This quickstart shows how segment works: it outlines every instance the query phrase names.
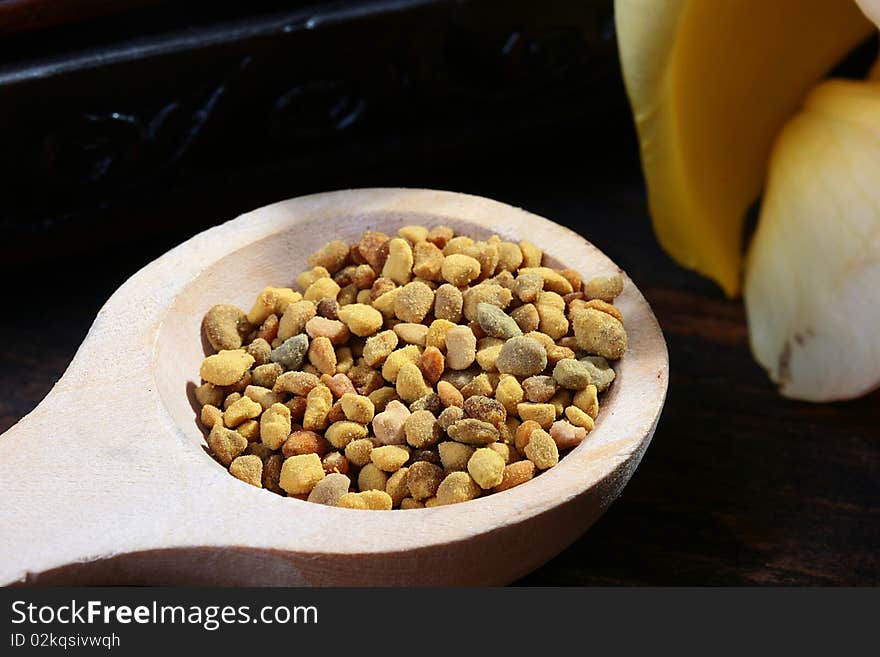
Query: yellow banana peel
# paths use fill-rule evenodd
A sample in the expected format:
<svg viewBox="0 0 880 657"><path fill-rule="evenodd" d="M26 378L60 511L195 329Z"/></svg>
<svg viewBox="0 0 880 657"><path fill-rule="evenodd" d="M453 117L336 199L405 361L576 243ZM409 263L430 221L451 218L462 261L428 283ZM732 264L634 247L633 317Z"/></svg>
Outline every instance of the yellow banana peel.
<svg viewBox="0 0 880 657"><path fill-rule="evenodd" d="M753 353L787 397L813 401L828 401L856 397L880 385L880 82L833 80L821 84L807 96L803 110L785 126L774 148L758 225L747 260L744 294Z"/></svg>
<svg viewBox="0 0 880 657"><path fill-rule="evenodd" d="M740 293L743 226L746 212L762 190L772 143L785 121L793 114L810 88L843 56L870 33L872 26L855 3L842 0L616 0L615 12L622 69L639 136L651 214L660 243L678 262L716 280L730 297Z"/></svg>
<svg viewBox="0 0 880 657"><path fill-rule="evenodd" d="M829 69L869 34L880 17L880 0L724 0L615 0L622 66L639 136L651 214L660 243L679 262L716 280L730 297L740 293L743 227L746 211L760 193L769 170L757 228L745 264L745 299L752 351L786 397L824 402L855 397L880 386L880 60L863 81L829 80L809 91Z"/></svg>

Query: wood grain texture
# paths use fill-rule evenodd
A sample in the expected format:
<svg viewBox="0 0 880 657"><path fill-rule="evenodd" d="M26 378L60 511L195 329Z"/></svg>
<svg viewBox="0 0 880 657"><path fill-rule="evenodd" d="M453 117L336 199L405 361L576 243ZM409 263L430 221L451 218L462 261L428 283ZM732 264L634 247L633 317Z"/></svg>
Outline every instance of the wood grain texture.
<svg viewBox="0 0 880 657"><path fill-rule="evenodd" d="M614 303L625 316L629 344L590 436L553 468L527 484L461 505L392 512L367 512L317 505L272 494L233 479L207 455L188 392L198 381L196 374L204 355L199 337L203 313L223 300L246 307L266 285L286 285L330 236L352 242L367 228L392 233L406 224L448 225L458 233L484 239L495 232L508 240L527 238L545 252L544 264L571 267L587 278L618 273L618 268L594 246L570 230L522 210L477 196L417 189L363 189L306 196L261 208L204 232L173 249L128 279L102 308L68 369L40 405L0 438L0 488L5 492L0 514L0 583L176 583L324 585L486 585L510 582L554 556L590 526L620 494L648 447L666 396L669 362L664 339L647 303L624 273L624 290ZM50 437L74 448L59 459ZM237 568L218 567L227 552Z"/></svg>
<svg viewBox="0 0 880 657"><path fill-rule="evenodd" d="M716 286L676 266L658 247L650 228L634 142L621 141L620 131L611 130L605 142L581 126L571 126L562 134L544 137L541 148L524 148L522 141L452 165L426 161L363 172L343 168L294 181L283 172L247 172L184 190L174 190L150 204L136 203L119 213L115 235L92 234L75 257L2 270L7 281L19 282L24 272L29 285L11 284L6 290L8 307L25 309L29 322L0 322L0 429L4 429L35 406L66 367L99 308L124 279L171 246L222 217L280 198L323 188L394 183L458 189L493 197L555 219L590 239L627 271L649 300L663 328L669 346L672 374L666 407L649 451L629 485L608 512L567 550L519 581L524 585L851 585L880 584L880 392L845 404L811 405L781 399L750 355L741 302L725 300ZM33 290L51 290L51 303L35 312ZM76 447L64 445L59 456Z"/></svg>

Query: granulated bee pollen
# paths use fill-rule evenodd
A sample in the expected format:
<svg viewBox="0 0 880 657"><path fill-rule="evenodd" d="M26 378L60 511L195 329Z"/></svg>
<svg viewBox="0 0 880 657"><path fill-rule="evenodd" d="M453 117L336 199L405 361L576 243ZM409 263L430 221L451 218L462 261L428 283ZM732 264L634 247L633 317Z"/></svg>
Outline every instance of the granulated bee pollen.
<svg viewBox="0 0 880 657"><path fill-rule="evenodd" d="M444 505L465 502L476 498L481 494L481 490L479 486L467 472L452 472L444 478L437 489L436 497L438 505Z"/></svg>
<svg viewBox="0 0 880 657"><path fill-rule="evenodd" d="M235 477L258 488L262 488L262 477L263 463L260 457L252 455L246 455L235 458L229 466L229 472Z"/></svg>
<svg viewBox="0 0 880 657"><path fill-rule="evenodd" d="M609 362L625 356L627 341L622 314L613 302L624 289L623 276L584 276L575 270L546 266L541 249L529 242L456 235L449 227L408 225L389 233L365 231L354 245L335 239L313 252L293 287L269 286L260 291L247 313L237 306L217 302L207 307L201 326L205 343L214 351L203 360L193 395L211 454L238 479L273 492L321 504L356 509L413 509L458 503L518 487L554 465L566 453L590 437L600 410L600 396L614 383L615 371Z"/></svg>
<svg viewBox="0 0 880 657"><path fill-rule="evenodd" d="M279 486L289 494L308 494L325 475L320 458L317 454L306 454L288 457L283 463L280 475Z"/></svg>

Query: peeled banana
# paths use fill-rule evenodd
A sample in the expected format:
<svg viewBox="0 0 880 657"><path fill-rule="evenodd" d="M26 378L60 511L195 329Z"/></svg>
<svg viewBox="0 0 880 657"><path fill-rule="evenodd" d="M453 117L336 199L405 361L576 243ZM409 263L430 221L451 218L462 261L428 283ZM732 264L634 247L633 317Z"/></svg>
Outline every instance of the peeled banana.
<svg viewBox="0 0 880 657"><path fill-rule="evenodd" d="M826 401L856 397L880 385L880 82L832 80L820 84L808 95L803 108L785 127L775 145L758 225L747 259L744 294L753 353L786 396L809 401Z"/></svg>
<svg viewBox="0 0 880 657"><path fill-rule="evenodd" d="M652 217L660 243L679 262L716 280L729 296L739 295L743 261L742 231L746 212L764 188L757 229L745 260L744 293L752 352L786 396L802 400L825 401L854 398L880 385L880 62L864 81L830 80L813 87L836 63L875 28L868 19L880 20L880 0L729 0L616 0L615 6L622 68L638 131Z"/></svg>
<svg viewBox="0 0 880 657"><path fill-rule="evenodd" d="M762 189L773 141L786 120L794 113L810 88L842 57L869 34L873 27L854 2L843 0L616 0L615 12L622 69L639 136L652 220L660 243L675 260L715 280L730 297L741 291L742 235L745 214Z"/></svg>

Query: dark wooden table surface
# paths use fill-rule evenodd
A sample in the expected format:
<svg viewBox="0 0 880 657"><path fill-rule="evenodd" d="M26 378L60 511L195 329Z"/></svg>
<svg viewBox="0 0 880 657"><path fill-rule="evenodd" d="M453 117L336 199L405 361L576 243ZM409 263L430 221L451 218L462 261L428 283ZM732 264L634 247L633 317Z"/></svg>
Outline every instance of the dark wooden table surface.
<svg viewBox="0 0 880 657"><path fill-rule="evenodd" d="M6 320L0 323L0 429L6 429L35 406L63 372L103 302L126 277L170 247L207 226L273 200L304 193L348 186L391 185L436 187L481 194L518 205L576 229L600 247L630 274L652 304L667 338L671 360L669 397L652 444L630 484L604 517L574 545L520 582L525 585L736 585L765 584L856 585L880 584L880 392L849 403L809 405L780 398L750 355L742 303L725 299L713 284L676 266L659 248L651 232L640 173L631 139L597 140L592 157L581 155L593 136L569 143L563 136L523 152L516 146L443 164L423 160L366 172L341 168L336 175L294 180L283 174L244 173L170 191L153 201L117 209L101 231L87 231L58 256L24 258L3 266ZM43 448L77 449L64 441L63 422Z"/></svg>

